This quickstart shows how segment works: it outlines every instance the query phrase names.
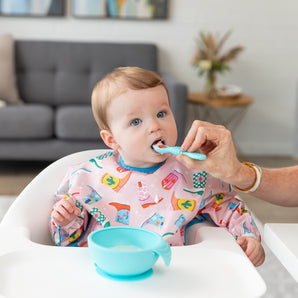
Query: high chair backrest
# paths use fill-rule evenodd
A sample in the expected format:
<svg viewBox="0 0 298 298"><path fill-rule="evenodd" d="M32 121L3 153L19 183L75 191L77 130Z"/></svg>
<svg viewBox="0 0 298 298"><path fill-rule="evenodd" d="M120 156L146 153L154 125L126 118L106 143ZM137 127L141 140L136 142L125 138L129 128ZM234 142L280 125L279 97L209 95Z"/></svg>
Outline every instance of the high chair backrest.
<svg viewBox="0 0 298 298"><path fill-rule="evenodd" d="M41 244L54 245L49 232L49 219L51 210L54 203L54 195L69 166L94 158L107 150L101 149L98 150L92 150L75 153L62 158L53 163L46 168L33 179L17 198L8 210L1 223L1 227L4 226L12 228L17 227L23 227L28 231L30 240Z"/></svg>

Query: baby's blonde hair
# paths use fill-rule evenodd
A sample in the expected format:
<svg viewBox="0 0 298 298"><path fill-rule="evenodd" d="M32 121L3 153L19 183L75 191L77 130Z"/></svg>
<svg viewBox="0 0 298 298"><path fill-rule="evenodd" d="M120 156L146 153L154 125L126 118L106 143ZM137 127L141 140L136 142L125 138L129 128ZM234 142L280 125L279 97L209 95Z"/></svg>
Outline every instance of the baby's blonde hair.
<svg viewBox="0 0 298 298"><path fill-rule="evenodd" d="M91 99L92 109L93 114L96 121L100 129L109 129L109 126L107 116L107 109L113 98L114 98L124 93L129 89L136 90L151 88L161 85L165 88L169 99L168 89L162 79L157 73L137 67L119 67L112 72L108 74L96 84L93 90Z"/></svg>

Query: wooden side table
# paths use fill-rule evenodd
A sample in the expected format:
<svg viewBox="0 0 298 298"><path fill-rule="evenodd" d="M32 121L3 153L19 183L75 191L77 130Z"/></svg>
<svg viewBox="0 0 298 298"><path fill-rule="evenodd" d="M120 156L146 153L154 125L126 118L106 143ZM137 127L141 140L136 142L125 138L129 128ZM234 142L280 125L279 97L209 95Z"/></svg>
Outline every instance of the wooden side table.
<svg viewBox="0 0 298 298"><path fill-rule="evenodd" d="M224 125L226 127L234 134L236 129L239 125L244 116L247 111L247 109L255 100L250 96L243 94L240 96L235 98L231 97L219 97L211 99L207 97L206 93L200 92L196 92L194 93L188 93L188 102L194 107L192 108L193 114L193 119L197 119L210 122L216 124ZM238 145L234 142L236 148L239 154L243 155ZM198 110L197 105L200 105L199 109Z"/></svg>

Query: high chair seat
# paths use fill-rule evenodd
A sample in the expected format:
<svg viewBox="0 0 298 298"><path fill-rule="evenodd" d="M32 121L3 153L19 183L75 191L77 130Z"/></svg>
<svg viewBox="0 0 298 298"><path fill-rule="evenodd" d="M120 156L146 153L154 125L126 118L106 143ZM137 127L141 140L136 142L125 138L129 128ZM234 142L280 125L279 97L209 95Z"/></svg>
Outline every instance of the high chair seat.
<svg viewBox="0 0 298 298"><path fill-rule="evenodd" d="M56 247L51 239L48 226L49 217L53 203L53 196L66 172L69 166L102 154L104 150L90 150L69 155L53 163L39 174L33 180L22 192L11 206L0 224L0 297L95 297L101 296L116 297L120 295L126 297L164 297L168 296L191 297L197 296L204 297L260 297L266 292L266 285L256 270L232 237L225 228L219 228L206 223L192 225L187 231L186 239L189 245L181 247L172 247L172 260L169 267L165 267L159 258L153 269L153 275L149 278L140 281L126 282L115 281L104 278L96 273L88 248Z"/></svg>

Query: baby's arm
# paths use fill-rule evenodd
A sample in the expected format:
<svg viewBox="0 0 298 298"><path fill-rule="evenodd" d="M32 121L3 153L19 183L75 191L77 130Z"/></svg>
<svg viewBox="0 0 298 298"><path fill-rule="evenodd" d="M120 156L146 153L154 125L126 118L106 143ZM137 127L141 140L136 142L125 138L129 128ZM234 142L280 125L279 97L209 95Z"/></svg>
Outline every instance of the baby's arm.
<svg viewBox="0 0 298 298"><path fill-rule="evenodd" d="M51 213L50 222L50 229L53 239L56 244L60 246L66 246L79 239L84 232L86 228L88 221L88 214L86 210L82 207L82 209L76 206L76 205L72 198L66 195L56 203L53 208ZM59 194L58 198L62 196Z"/></svg>
<svg viewBox="0 0 298 298"><path fill-rule="evenodd" d="M210 207L210 202L202 212L203 213L207 213L216 225L227 228L232 235L237 239L237 242L241 247L254 266L260 266L264 262L265 256L264 250L259 239L260 239L260 234L252 219L250 212L245 207L244 203L240 200L235 198L228 193L216 195L211 197L211 201L212 205Z"/></svg>
<svg viewBox="0 0 298 298"><path fill-rule="evenodd" d="M258 240L253 237L247 236L242 236L237 239L237 242L243 250L255 267L262 265L265 259L265 253L263 248L261 244Z"/></svg>
<svg viewBox="0 0 298 298"><path fill-rule="evenodd" d="M250 212L246 207L243 201L238 197L236 192L227 184L209 175L207 182L205 193L210 195L206 199L204 208L203 208L198 212L201 213L208 214L215 224L222 227L226 227L231 234L237 239L239 239L238 243L243 249L246 254L254 264L261 264L264 260L263 256L264 252L260 242L261 238L260 234L253 220ZM260 263L254 256L255 252L260 258ZM248 239L247 241L239 240L243 238Z"/></svg>

